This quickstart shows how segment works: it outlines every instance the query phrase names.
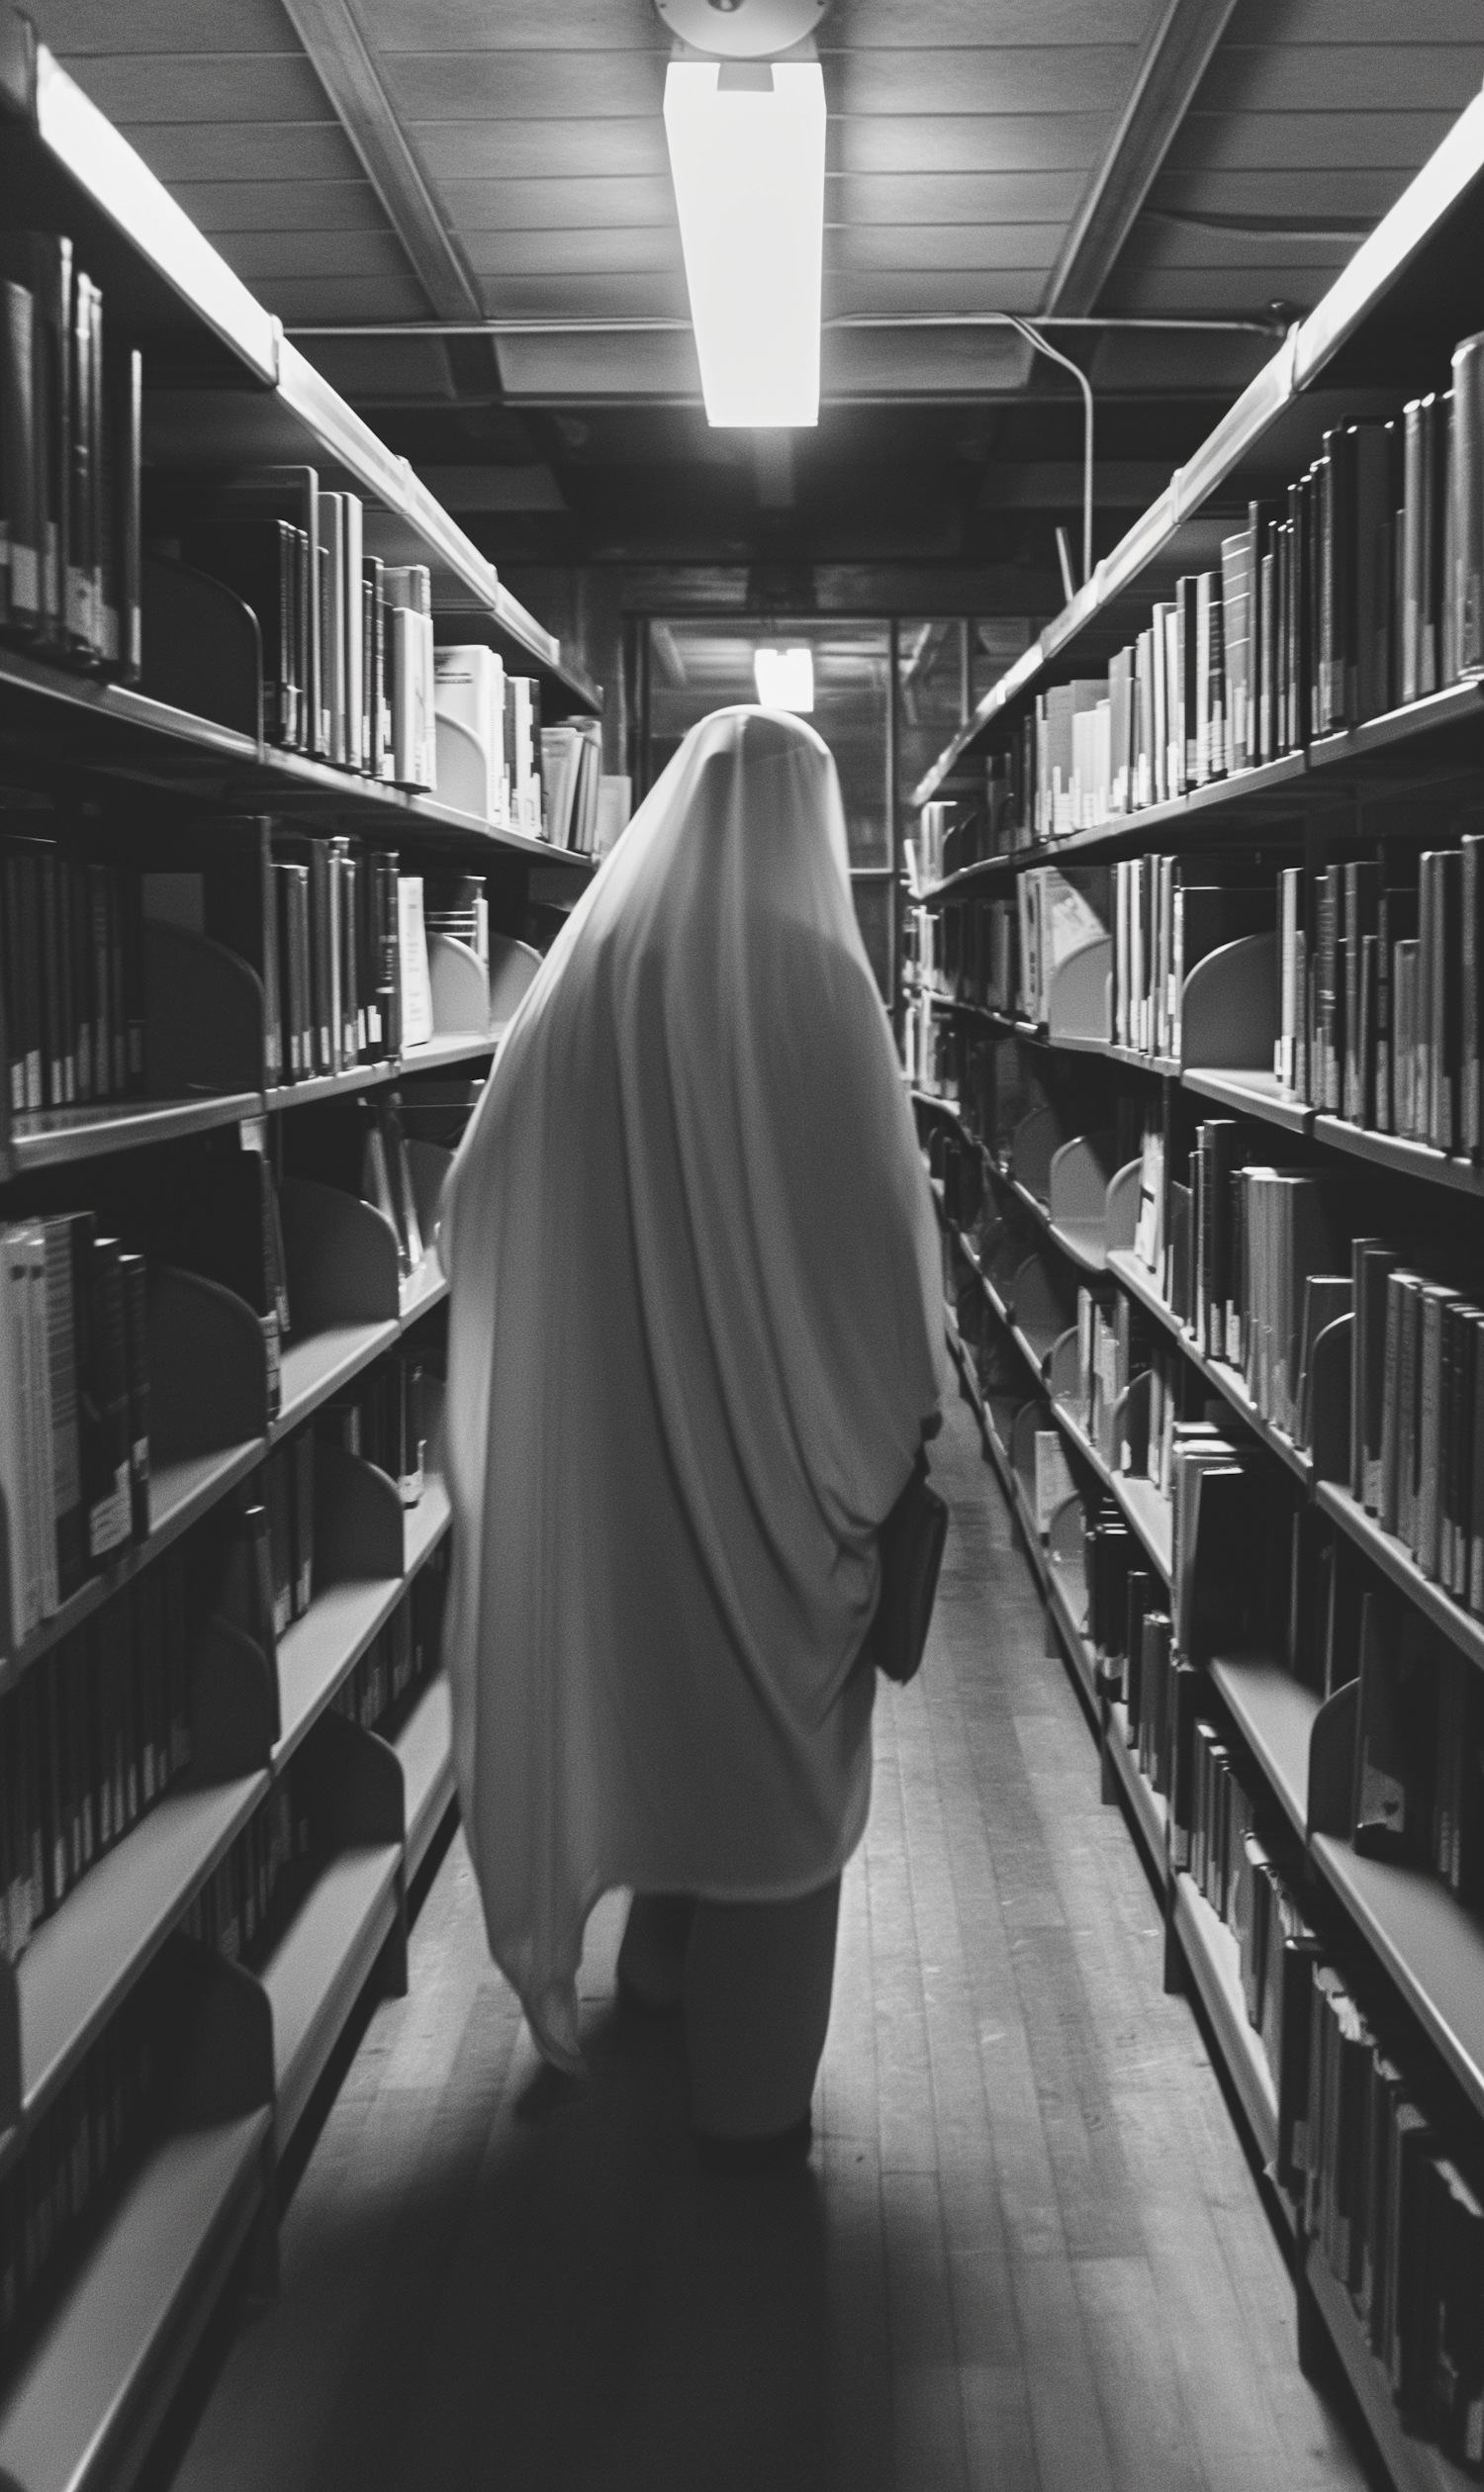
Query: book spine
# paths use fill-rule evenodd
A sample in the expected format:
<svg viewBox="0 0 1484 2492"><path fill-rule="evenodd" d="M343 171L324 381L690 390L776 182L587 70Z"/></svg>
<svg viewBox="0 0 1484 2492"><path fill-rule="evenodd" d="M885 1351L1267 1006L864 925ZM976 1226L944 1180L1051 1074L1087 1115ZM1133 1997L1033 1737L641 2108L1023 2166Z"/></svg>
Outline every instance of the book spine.
<svg viewBox="0 0 1484 2492"><path fill-rule="evenodd" d="M143 1256L126 1251L119 1256L123 1293L128 1389L128 1425L132 1534L137 1543L146 1541L150 1528L150 1455L147 1269Z"/></svg>
<svg viewBox="0 0 1484 2492"><path fill-rule="evenodd" d="M74 1290L74 1221L60 1217L44 1224L42 1268L45 1316L44 1358L51 1453L50 1466L54 1551L55 1608L82 1584L86 1569L79 1426L79 1309Z"/></svg>
<svg viewBox="0 0 1484 2492"><path fill-rule="evenodd" d="M1465 834L1461 840L1459 871L1459 1025L1458 1048L1458 1141L1460 1150L1477 1159L1484 1151L1484 1064L1481 1061L1481 1022L1479 982L1484 966L1484 943L1481 939L1481 912L1484 908L1484 875L1481 871L1481 834Z"/></svg>
<svg viewBox="0 0 1484 2492"><path fill-rule="evenodd" d="M1453 633L1457 672L1463 676L1484 671L1484 333L1464 339L1453 351L1453 454L1451 478L1454 561L1452 584Z"/></svg>

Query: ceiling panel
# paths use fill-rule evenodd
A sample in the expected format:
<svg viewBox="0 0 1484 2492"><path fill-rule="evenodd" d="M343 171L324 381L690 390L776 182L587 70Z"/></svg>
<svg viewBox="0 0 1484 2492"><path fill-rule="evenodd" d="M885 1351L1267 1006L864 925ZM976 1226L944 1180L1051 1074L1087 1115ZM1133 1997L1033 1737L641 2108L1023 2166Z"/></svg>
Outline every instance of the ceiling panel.
<svg viewBox="0 0 1484 2492"><path fill-rule="evenodd" d="M253 290L264 305L291 327L297 321L321 323L415 321L426 316L426 301L418 284L409 274L374 277L285 277L257 282Z"/></svg>
<svg viewBox="0 0 1484 2492"><path fill-rule="evenodd" d="M831 126L831 161L844 171L866 174L974 174L999 171L1086 171L1105 142L1111 123L1111 107L1105 98L1101 109L1089 112L1013 113L1007 110L971 114L960 108L938 116L904 111L894 116L848 119Z"/></svg>
<svg viewBox="0 0 1484 2492"><path fill-rule="evenodd" d="M907 9L897 0L849 0L848 8L837 5L820 32L819 46L827 57L836 47L836 34L845 32L849 49L1046 46L1051 45L1142 44L1159 11L1160 0L997 0L991 19L982 0L917 0Z"/></svg>
<svg viewBox="0 0 1484 2492"><path fill-rule="evenodd" d="M849 53L839 58L830 101L832 110L853 114L959 116L966 114L1111 112L1124 97L1138 57L1133 46L1064 45L955 49Z"/></svg>
<svg viewBox="0 0 1484 2492"><path fill-rule="evenodd" d="M1352 48L1361 45L1398 43L1446 44L1465 40L1477 27L1477 0L1407 0L1403 10L1396 0L1242 0L1228 30L1233 43L1273 46L1327 44Z"/></svg>
<svg viewBox="0 0 1484 2492"><path fill-rule="evenodd" d="M465 231L463 238L467 260L476 276L579 276L585 273L679 271L682 265L680 236L677 229L599 227L583 230L565 229Z"/></svg>
<svg viewBox="0 0 1484 2492"><path fill-rule="evenodd" d="M549 0L418 0L414 10L403 0L357 0L357 13L371 46L379 53L474 50L595 52L647 49L667 57L671 43L649 0L562 0L558 8Z"/></svg>
<svg viewBox="0 0 1484 2492"><path fill-rule="evenodd" d="M651 226L675 227L676 219L674 197L668 173L645 176L508 178L440 184L440 198L456 229L464 234L608 226L630 229Z"/></svg>
<svg viewBox="0 0 1484 2492"><path fill-rule="evenodd" d="M908 389L924 394L978 398L1013 394L1023 389L1030 375L1032 350L1010 329L975 330L852 330L827 332L822 342L822 374L825 390L897 399ZM910 454L910 444L901 444L905 464Z"/></svg>
<svg viewBox="0 0 1484 2492"><path fill-rule="evenodd" d="M1407 175L1403 168L1369 165L1299 171L1293 169L1167 171L1158 177L1150 196L1151 206L1224 216L1236 221L1245 217L1318 224L1331 214L1362 217L1368 226L1388 210L1406 185Z"/></svg>
<svg viewBox="0 0 1484 2492"><path fill-rule="evenodd" d="M850 312L908 314L927 311L1003 310L1029 315L1037 308L1044 291L1044 270L1029 269L982 272L972 278L960 270L838 270L826 276L826 315Z"/></svg>
<svg viewBox="0 0 1484 2492"><path fill-rule="evenodd" d="M1198 279L1198 272L1245 270L1256 280L1289 276L1294 270L1322 271L1322 283L1328 283L1353 254L1354 237L1338 239L1276 231L1256 233L1250 231L1228 232L1157 217L1142 219L1135 245L1131 246L1131 262L1145 268L1184 269Z"/></svg>
<svg viewBox="0 0 1484 2492"><path fill-rule="evenodd" d="M687 331L643 334L630 333L602 337L549 334L500 338L497 352L507 394L547 403L608 397L627 401L661 395L699 399L699 374L693 339Z"/></svg>
<svg viewBox="0 0 1484 2492"><path fill-rule="evenodd" d="M669 185L669 169L663 125L658 108L642 116L613 116L592 121L554 116L517 121L493 115L487 122L445 122L419 125L417 134L417 151L425 170L436 180L528 177L557 179L625 176L661 177Z"/></svg>
<svg viewBox="0 0 1484 2492"><path fill-rule="evenodd" d="M198 181L237 181L287 184L297 180L364 180L355 153L339 124L328 117L317 122L215 124L208 122L126 127L126 133L151 169L172 188Z"/></svg>
<svg viewBox="0 0 1484 2492"><path fill-rule="evenodd" d="M1265 259L1252 266L1188 270L1121 264L1104 293L1108 309L1127 315L1173 317L1252 317L1275 299L1301 312L1312 307L1331 282L1334 268L1277 270Z"/></svg>
<svg viewBox="0 0 1484 2492"><path fill-rule="evenodd" d="M325 95L307 59L299 52L273 54L199 53L185 56L124 55L101 56L78 62L79 81L109 118L128 128L162 123L313 122L325 118Z"/></svg>
<svg viewBox="0 0 1484 2492"><path fill-rule="evenodd" d="M1002 270L1050 269L1062 239L1063 226L1027 223L997 226L926 225L844 227L826 236L826 267L837 270L946 271L974 273L981 281L969 291L975 301L984 301L986 287L992 290Z"/></svg>
<svg viewBox="0 0 1484 2492"><path fill-rule="evenodd" d="M1436 113L1319 112L1235 113L1225 116L1194 109L1173 141L1164 162L1169 169L1289 169L1395 166L1409 177L1439 143L1458 115L1457 108Z"/></svg>
<svg viewBox="0 0 1484 2492"><path fill-rule="evenodd" d="M312 180L223 180L174 184L176 198L204 232L214 236L260 231L353 231L386 224L384 214L368 183L361 181Z"/></svg>
<svg viewBox="0 0 1484 2492"><path fill-rule="evenodd" d="M1197 102L1201 112L1368 112L1384 118L1398 112L1435 111L1455 116L1478 90L1484 75L1484 34L1471 44L1432 45L1410 42L1368 46L1285 44L1278 47L1225 44L1219 47L1199 91Z"/></svg>
<svg viewBox="0 0 1484 2492"><path fill-rule="evenodd" d="M663 101L664 63L662 55L616 50L598 52L470 51L418 52L379 54L387 90L395 108L416 134L418 125L489 119L593 119L659 115Z"/></svg>
<svg viewBox="0 0 1484 2492"><path fill-rule="evenodd" d="M1015 223L1055 223L1064 227L1080 193L1081 169L1048 172L988 171L957 174L834 175L827 180L826 215L850 226L1000 226Z"/></svg>
<svg viewBox="0 0 1484 2492"><path fill-rule="evenodd" d="M219 246L232 266L252 288L266 287L270 280L297 277L401 281L407 278L406 260L399 239L387 229L377 231L303 231L284 233L252 232L219 236Z"/></svg>
<svg viewBox="0 0 1484 2492"><path fill-rule="evenodd" d="M43 40L60 56L123 52L196 56L208 52L295 51L298 47L279 0L233 0L230 11L210 0L129 0L125 10L114 0L32 0L27 10Z"/></svg>
<svg viewBox="0 0 1484 2492"><path fill-rule="evenodd" d="M689 304L683 273L679 269L646 271L492 275L480 287L488 317L506 315L529 318L668 318L689 320Z"/></svg>

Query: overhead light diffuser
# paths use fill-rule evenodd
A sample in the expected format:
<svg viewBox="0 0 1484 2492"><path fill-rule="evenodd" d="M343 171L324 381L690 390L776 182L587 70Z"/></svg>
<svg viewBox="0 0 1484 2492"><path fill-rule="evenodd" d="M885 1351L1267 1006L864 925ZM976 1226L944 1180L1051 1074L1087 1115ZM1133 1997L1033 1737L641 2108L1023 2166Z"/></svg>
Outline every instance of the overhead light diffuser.
<svg viewBox="0 0 1484 2492"><path fill-rule="evenodd" d="M764 707L810 714L814 706L814 684L811 649L804 646L785 649L760 647L754 653L754 669L759 700Z"/></svg>
<svg viewBox="0 0 1484 2492"><path fill-rule="evenodd" d="M821 279L826 113L821 70L817 62L671 62L667 70L664 115L706 415L712 426L812 426L818 419Z"/></svg>

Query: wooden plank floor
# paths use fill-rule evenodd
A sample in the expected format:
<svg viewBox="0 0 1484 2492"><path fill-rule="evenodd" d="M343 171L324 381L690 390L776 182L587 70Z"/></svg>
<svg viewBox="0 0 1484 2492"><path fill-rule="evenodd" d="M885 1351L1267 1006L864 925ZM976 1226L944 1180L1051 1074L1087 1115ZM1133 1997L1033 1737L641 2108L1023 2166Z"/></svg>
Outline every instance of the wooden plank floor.
<svg viewBox="0 0 1484 2492"><path fill-rule="evenodd" d="M576 2092L548 2082L487 1954L467 1855L456 1839L415 1927L410 1996L379 2008L286 2214L281 2299L240 2332L176 2478L176 2492L1301 2492L1363 2482L1338 2424L1295 2367L1292 2291L1189 2008L1161 1993L1159 1916L1122 1817L1098 1804L1095 1752L966 1413L955 1406L934 1461L955 1515L932 1644L918 1684L880 1701L872 1831L845 1882L836 1993L809 2170L748 2183L702 2176L688 2148L683 2053L669 2030L619 2023L610 2009L619 1903L595 1915L583 1983L593 2075Z"/></svg>

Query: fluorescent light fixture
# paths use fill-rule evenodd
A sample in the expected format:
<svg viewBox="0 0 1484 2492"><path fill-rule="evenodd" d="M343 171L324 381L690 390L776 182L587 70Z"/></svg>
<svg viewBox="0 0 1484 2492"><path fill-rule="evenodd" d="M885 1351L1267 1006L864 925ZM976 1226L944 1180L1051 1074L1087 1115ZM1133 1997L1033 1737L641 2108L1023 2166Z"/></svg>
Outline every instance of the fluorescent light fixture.
<svg viewBox="0 0 1484 2492"><path fill-rule="evenodd" d="M759 700L764 707L810 714L814 706L814 682L811 650L805 646L786 649L759 647L754 654L754 669Z"/></svg>
<svg viewBox="0 0 1484 2492"><path fill-rule="evenodd" d="M818 420L822 238L826 113L819 63L686 62L668 64L664 114L705 409L712 426L811 426Z"/></svg>

